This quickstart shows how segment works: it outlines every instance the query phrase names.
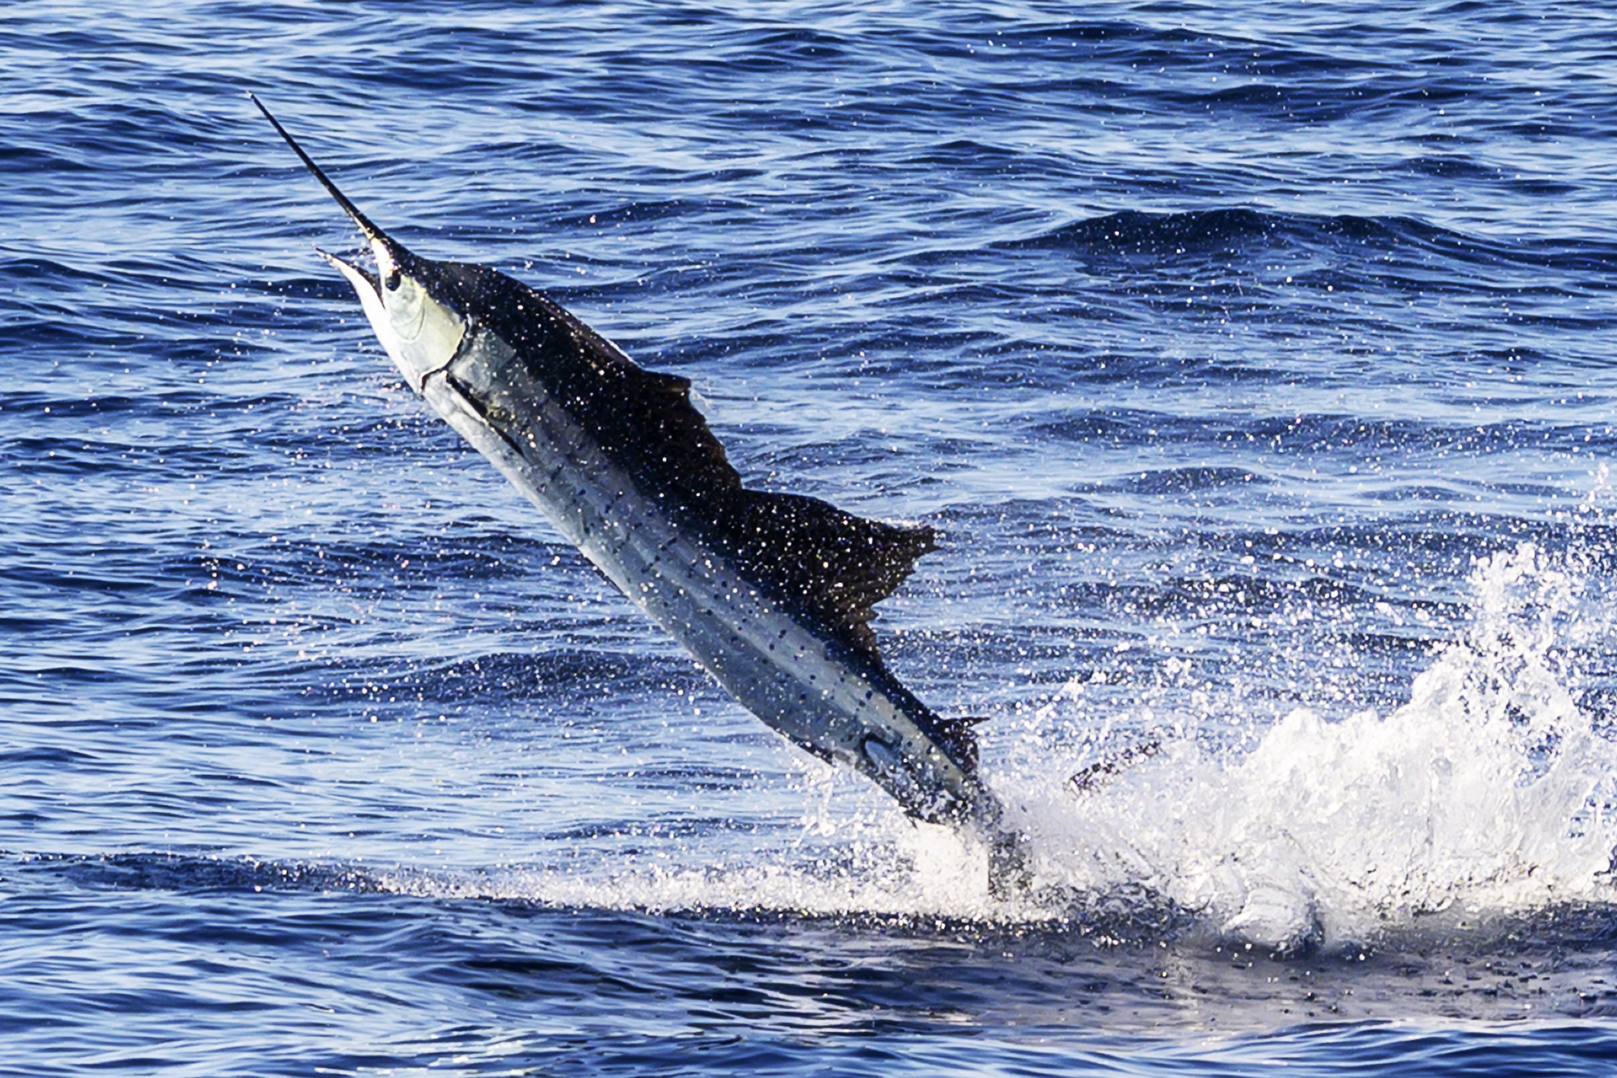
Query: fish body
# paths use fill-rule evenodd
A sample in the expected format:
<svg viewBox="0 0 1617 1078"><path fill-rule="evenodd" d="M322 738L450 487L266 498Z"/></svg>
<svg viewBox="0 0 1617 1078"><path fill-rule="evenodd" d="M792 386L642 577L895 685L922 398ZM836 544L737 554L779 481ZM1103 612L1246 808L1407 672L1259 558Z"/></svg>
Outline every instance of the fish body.
<svg viewBox="0 0 1617 1078"><path fill-rule="evenodd" d="M981 837L1004 863L1018 842L1003 830L1001 804L977 775L973 720L947 720L930 710L887 671L868 625L874 604L891 593L935 542L931 529L861 519L815 498L746 488L689 397L688 379L642 369L618 348L545 295L488 266L430 260L410 252L364 217L255 97L255 103L361 230L377 269L320 252L352 285L383 347L414 390L504 474L618 589L683 646L748 710L799 747L869 775L915 819L953 825Z"/></svg>

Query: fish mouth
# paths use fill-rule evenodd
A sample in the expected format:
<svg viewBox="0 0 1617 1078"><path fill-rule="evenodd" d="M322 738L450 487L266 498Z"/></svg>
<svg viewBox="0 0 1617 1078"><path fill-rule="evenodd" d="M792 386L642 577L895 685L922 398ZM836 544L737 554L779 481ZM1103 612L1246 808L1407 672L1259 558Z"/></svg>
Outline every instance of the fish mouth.
<svg viewBox="0 0 1617 1078"><path fill-rule="evenodd" d="M347 278L357 291L367 291L381 301L381 283L378 275L353 262L315 246L314 250L323 258Z"/></svg>
<svg viewBox="0 0 1617 1078"><path fill-rule="evenodd" d="M342 258L333 255L316 246L315 250L346 277L363 296L367 292L382 303L382 279L386 278L389 288L394 287L400 269L409 256L403 248L363 214L270 112L256 96L249 92L248 96L309 171L337 203L365 239L376 262L378 272L372 273Z"/></svg>

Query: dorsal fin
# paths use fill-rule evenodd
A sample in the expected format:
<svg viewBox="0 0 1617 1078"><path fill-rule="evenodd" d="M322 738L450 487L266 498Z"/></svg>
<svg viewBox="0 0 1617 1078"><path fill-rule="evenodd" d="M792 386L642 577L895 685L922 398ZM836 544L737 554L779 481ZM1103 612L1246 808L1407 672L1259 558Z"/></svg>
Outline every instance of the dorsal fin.
<svg viewBox="0 0 1617 1078"><path fill-rule="evenodd" d="M741 490L725 539L743 574L776 592L779 599L799 605L824 626L844 634L845 641L875 655L876 639L868 623L874 616L874 605L891 594L910 573L917 558L937 547L931 527L906 527L857 517L818 499L800 495Z"/></svg>
<svg viewBox="0 0 1617 1078"><path fill-rule="evenodd" d="M986 716L970 716L972 717L938 718L933 721L933 736L956 763L968 772L975 773L979 761L978 744L973 727L989 720Z"/></svg>
<svg viewBox="0 0 1617 1078"><path fill-rule="evenodd" d="M911 571L916 559L936 547L932 528L899 526L857 517L816 498L746 489L719 442L689 398L690 380L641 368L616 347L548 297L496 271L488 270L483 292L508 339L522 341L532 373L566 402L590 429L603 451L652 492L670 497L669 511L680 514L734 557L743 576L779 600L797 606L846 643L876 655L876 638L868 626L875 604L892 593Z"/></svg>
<svg viewBox="0 0 1617 1078"><path fill-rule="evenodd" d="M604 452L650 486L676 495L682 503L705 503L741 490L741 477L728 463L723 447L689 399L690 382L685 377L642 369L617 347L544 294L490 267L460 266L483 275L479 290L486 307L484 313L505 339L519 345L528 362L530 373L588 426Z"/></svg>

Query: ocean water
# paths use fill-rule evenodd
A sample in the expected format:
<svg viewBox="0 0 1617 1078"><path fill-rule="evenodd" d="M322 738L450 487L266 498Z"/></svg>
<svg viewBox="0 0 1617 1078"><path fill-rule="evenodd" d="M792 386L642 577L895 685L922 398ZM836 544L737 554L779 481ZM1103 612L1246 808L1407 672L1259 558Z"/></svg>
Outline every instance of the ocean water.
<svg viewBox="0 0 1617 1078"><path fill-rule="evenodd" d="M1617 498L1608 469L1617 454L1617 24L1598 7L1484 3L555 3L22 3L0 11L0 343L0 1071L20 1075L599 1074L938 1075L1617 1074ZM796 751L725 697L400 382L345 285L310 248L353 249L354 232L246 99L256 92L369 215L422 255L492 264L546 291L649 367L682 374L749 483L821 496L861 515L931 523L943 537L875 623L894 673L943 714L980 716L984 775L1032 838L1039 889L1004 901L989 894L982 851L905 818L875 787ZM1155 742L1161 749L1082 793L1069 776Z"/></svg>

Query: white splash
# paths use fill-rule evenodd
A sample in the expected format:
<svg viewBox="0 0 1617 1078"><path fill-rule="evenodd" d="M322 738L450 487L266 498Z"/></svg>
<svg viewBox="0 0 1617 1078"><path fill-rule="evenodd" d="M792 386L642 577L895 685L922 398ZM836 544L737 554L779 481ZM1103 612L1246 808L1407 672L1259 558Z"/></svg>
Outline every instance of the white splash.
<svg viewBox="0 0 1617 1078"><path fill-rule="evenodd" d="M1331 724L1305 708L1284 717L1243 760L1226 763L1181 743L1078 802L1054 789L1026 806L1026 824L1035 832L1048 879L1085 890L1138 882L1204 917L1229 936L1284 949L1310 941L1351 939L1458 903L1468 909L1520 910L1567 899L1614 899L1608 876L1617 829L1602 809L1617 771L1617 746L1597 735L1565 687L1560 634L1578 604L1582 574L1527 545L1480 562L1471 580L1477 596L1474 622L1464 638L1447 647L1412 684L1409 702L1384 718L1368 711Z"/></svg>

